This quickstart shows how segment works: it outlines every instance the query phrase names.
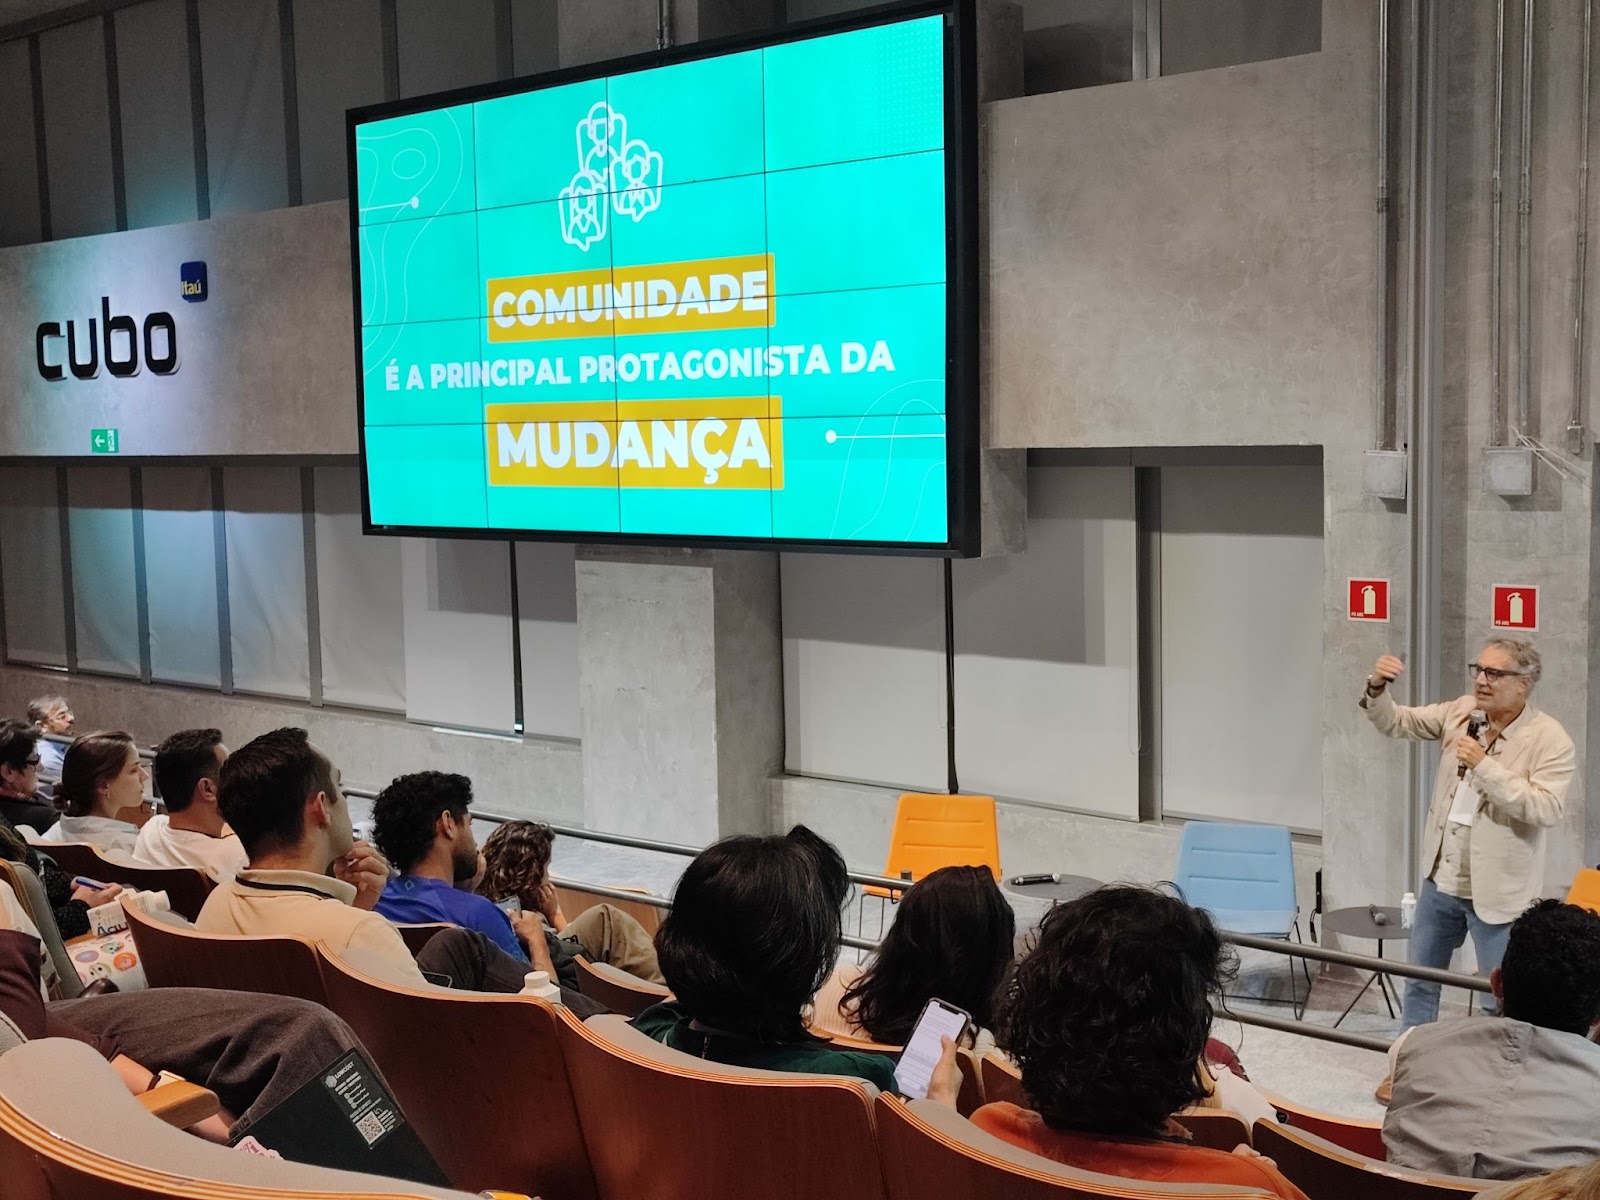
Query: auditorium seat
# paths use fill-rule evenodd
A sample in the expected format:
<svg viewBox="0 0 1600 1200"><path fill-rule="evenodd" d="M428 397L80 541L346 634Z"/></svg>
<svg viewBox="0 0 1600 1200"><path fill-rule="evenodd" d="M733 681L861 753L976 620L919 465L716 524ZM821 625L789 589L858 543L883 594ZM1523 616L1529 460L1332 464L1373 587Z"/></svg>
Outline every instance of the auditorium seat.
<svg viewBox="0 0 1600 1200"><path fill-rule="evenodd" d="M355 1030L418 1134L456 1186L471 1190L505 1186L549 1197L595 1200L597 1193L564 1064L561 1040L551 1006L529 997L412 989L383 983L318 947L330 1007ZM621 1106L638 1113L638 1105L628 1097Z"/></svg>
<svg viewBox="0 0 1600 1200"><path fill-rule="evenodd" d="M65 947L42 881L30 868L0 858L0 879L8 884L37 929L54 970L53 977L49 982L49 991L52 999L72 999L82 994L83 986L74 963Z"/></svg>
<svg viewBox="0 0 1600 1200"><path fill-rule="evenodd" d="M152 915L132 904L123 906L150 987L199 987L237 990L298 997L326 1005L327 1001L314 944L308 940L283 936L239 936L202 933L176 920Z"/></svg>
<svg viewBox="0 0 1600 1200"><path fill-rule="evenodd" d="M888 1200L993 1200L1074 1200L1078 1198L1117 1197L1151 1200L1164 1196L1238 1200L1271 1196L1265 1190L1222 1185L1185 1185L1140 1181L1082 1171L1033 1154L982 1131L946 1107L925 1101L906 1103L891 1097L878 1097L875 1114Z"/></svg>
<svg viewBox="0 0 1600 1200"><path fill-rule="evenodd" d="M582 956L577 956L575 962L582 994L604 1005L613 1012L628 1017L635 1016L652 1006L671 998L671 992L665 986L644 980L604 963L592 963Z"/></svg>
<svg viewBox="0 0 1600 1200"><path fill-rule="evenodd" d="M734 1068L680 1053L639 1033L618 1016L600 1016L581 1023L568 1009L557 1009L569 1075L602 1200L809 1200L884 1200L883 1180L873 1132L871 1105L877 1089L861 1079Z"/></svg>
<svg viewBox="0 0 1600 1200"><path fill-rule="evenodd" d="M1020 1072L1016 1066L995 1052L983 1056L979 1064L986 1102L1008 1102L1026 1107L1028 1103L1023 1088Z"/></svg>
<svg viewBox="0 0 1600 1200"><path fill-rule="evenodd" d="M470 1194L374 1176L314 1167L222 1148L167 1125L143 1109L108 1063L88 1045L65 1039L46 1039L25 1044L0 1058L0 1170L6 1200L318 1200L350 1196L471 1200Z"/></svg>
<svg viewBox="0 0 1600 1200"><path fill-rule="evenodd" d="M70 874L102 882L119 884L130 890L165 891L172 911L191 921L195 919L214 885L208 876L194 868L148 868L119 863L107 858L94 846L82 843L46 843L39 846L40 851L55 860L62 869Z"/></svg>
<svg viewBox="0 0 1600 1200"><path fill-rule="evenodd" d="M1251 1145L1250 1130L1243 1118L1231 1111L1212 1109L1191 1109L1177 1113L1174 1119L1189 1131L1196 1145L1231 1152L1240 1144Z"/></svg>
<svg viewBox="0 0 1600 1200"><path fill-rule="evenodd" d="M1359 1120L1325 1113L1302 1106L1269 1093L1264 1096L1289 1125L1316 1135L1342 1148L1380 1161L1386 1158L1386 1148L1383 1141L1381 1122Z"/></svg>
<svg viewBox="0 0 1600 1200"><path fill-rule="evenodd" d="M1255 1122L1253 1145L1257 1151L1276 1162L1281 1172L1313 1200L1446 1200L1457 1197L1475 1196L1488 1185L1485 1181L1451 1176L1436 1176L1404 1169L1345 1149L1307 1131L1262 1120Z"/></svg>
<svg viewBox="0 0 1600 1200"><path fill-rule="evenodd" d="M411 924L397 923L396 927L413 957L420 953L438 932L453 927L446 923L435 922Z"/></svg>
<svg viewBox="0 0 1600 1200"><path fill-rule="evenodd" d="M961 1084L957 1102L957 1110L963 1116L969 1116L985 1103L981 1068L978 1056L963 1047L957 1051L957 1064L961 1074ZM897 1061L904 1050L902 1046L874 1042L842 1035L832 1035L813 1030L819 1036L826 1037L832 1045L843 1051L874 1053Z"/></svg>
<svg viewBox="0 0 1600 1200"><path fill-rule="evenodd" d="M561 879L552 874L551 881L555 887L562 912L570 920L591 908L604 904L609 904L635 918L652 937L658 929L665 909L640 901L631 901L594 893L579 883ZM612 890L636 892L642 895L652 895L646 889L620 886Z"/></svg>

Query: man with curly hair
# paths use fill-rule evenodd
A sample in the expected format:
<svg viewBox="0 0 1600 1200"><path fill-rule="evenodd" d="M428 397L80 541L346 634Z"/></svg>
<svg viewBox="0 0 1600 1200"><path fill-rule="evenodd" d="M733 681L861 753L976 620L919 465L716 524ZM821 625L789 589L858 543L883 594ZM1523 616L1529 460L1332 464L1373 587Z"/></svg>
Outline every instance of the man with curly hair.
<svg viewBox="0 0 1600 1200"><path fill-rule="evenodd" d="M1509 1180L1588 1162L1600 1156L1600 1047L1594 1040L1600 1029L1600 915L1555 899L1535 901L1511 926L1502 963L1490 972L1491 988L1503 1014L1497 1018L1461 1018L1411 1029L1395 1053L1393 1095L1382 1129L1390 1163L1436 1173Z"/></svg>
<svg viewBox="0 0 1600 1200"><path fill-rule="evenodd" d="M481 932L505 952L556 978L556 973L548 955L538 914L508 913L468 889L479 869L480 858L469 813L472 796L470 779L459 774L425 771L398 777L379 793L372 808L373 836L380 850L401 873L389 880L376 904L376 911L396 923L446 923Z"/></svg>
<svg viewBox="0 0 1600 1200"><path fill-rule="evenodd" d="M1209 1092L1199 1067L1213 1021L1212 1001L1231 972L1232 959L1208 914L1169 894L1143 886L1107 886L1051 910L1040 925L1035 949L1021 961L998 1021L995 1041L1020 1064L1024 1090L1034 1108L1002 1102L982 1106L970 1118L976 1126L1023 1149L1081 1169L1128 1178L1183 1184L1220 1184L1255 1187L1286 1200L1307 1198L1267 1160L1243 1144L1231 1153L1192 1145L1172 1115L1205 1100Z"/></svg>

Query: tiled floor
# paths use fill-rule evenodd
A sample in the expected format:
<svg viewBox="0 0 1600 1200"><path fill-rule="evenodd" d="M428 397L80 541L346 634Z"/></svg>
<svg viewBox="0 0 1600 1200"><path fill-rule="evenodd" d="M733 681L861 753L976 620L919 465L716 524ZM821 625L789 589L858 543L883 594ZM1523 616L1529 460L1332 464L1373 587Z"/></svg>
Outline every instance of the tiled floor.
<svg viewBox="0 0 1600 1200"><path fill-rule="evenodd" d="M1385 1058L1377 1052L1247 1025L1219 1014L1215 1034L1236 1048L1253 1079L1264 1088L1325 1111L1365 1119L1381 1119L1382 1110L1373 1099L1373 1090L1386 1071ZM668 897L687 859L563 837L555 844L554 871L572 880L643 888ZM1288 961L1284 956L1249 949L1241 954L1238 977L1225 1007L1234 1012L1256 1012L1290 1020ZM1366 977L1339 969L1335 974L1319 974L1313 965L1312 985L1304 1025L1330 1027ZM1340 1028L1388 1040L1399 1032L1399 1019L1390 1016L1375 985L1362 997ZM845 913L845 931L854 934L860 917L866 937L876 938L884 905L869 897L862 912L854 900ZM1020 931L1032 925L1044 913L1044 903L1013 897ZM1445 1015L1466 1015L1467 993L1447 988L1442 1010Z"/></svg>

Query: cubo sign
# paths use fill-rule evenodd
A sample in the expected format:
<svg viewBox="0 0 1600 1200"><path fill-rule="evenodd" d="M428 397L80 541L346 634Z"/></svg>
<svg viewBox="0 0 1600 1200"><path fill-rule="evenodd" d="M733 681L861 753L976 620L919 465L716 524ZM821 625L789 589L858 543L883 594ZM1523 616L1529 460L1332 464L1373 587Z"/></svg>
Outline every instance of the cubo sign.
<svg viewBox="0 0 1600 1200"><path fill-rule="evenodd" d="M102 363L113 377L135 376L141 368L141 347L144 364L154 373L167 376L177 370L179 361L175 323L169 312L151 312L139 326L131 315L111 313L109 296L100 297L100 317L85 320L49 321L38 324L36 331L36 363L40 376L47 381L63 381L68 371L77 379L88 380L98 376Z"/></svg>

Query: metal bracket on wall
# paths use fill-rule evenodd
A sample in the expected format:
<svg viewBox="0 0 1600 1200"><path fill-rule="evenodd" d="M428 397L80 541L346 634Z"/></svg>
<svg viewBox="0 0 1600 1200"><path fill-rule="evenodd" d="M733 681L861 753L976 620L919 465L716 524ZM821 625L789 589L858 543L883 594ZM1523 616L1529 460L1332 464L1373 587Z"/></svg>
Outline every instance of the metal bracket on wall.
<svg viewBox="0 0 1600 1200"><path fill-rule="evenodd" d="M1159 78L1161 74L1161 54L1162 0L1130 0L1132 25L1132 78L1136 80Z"/></svg>

